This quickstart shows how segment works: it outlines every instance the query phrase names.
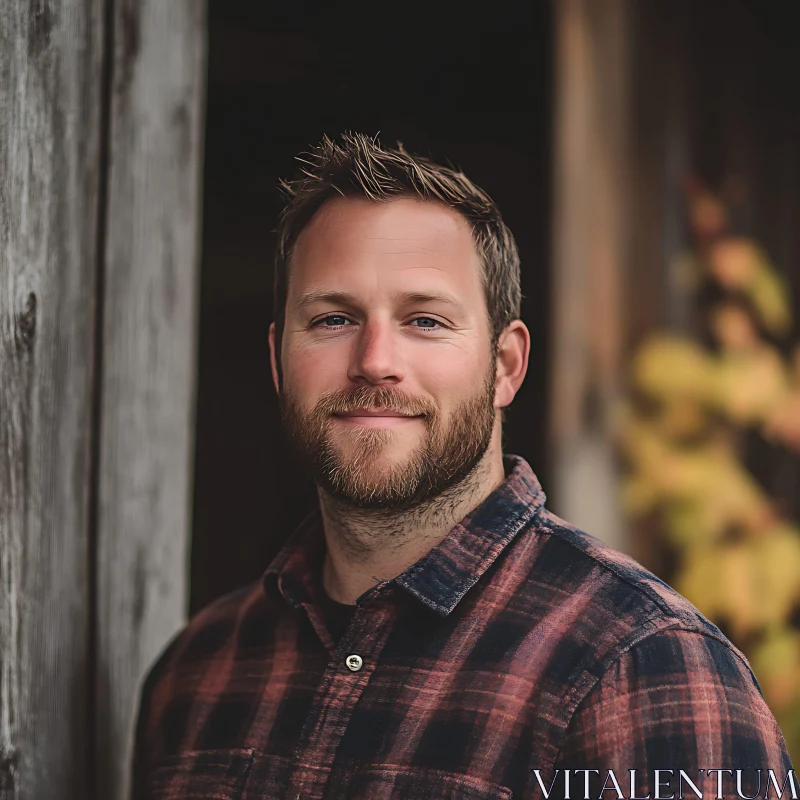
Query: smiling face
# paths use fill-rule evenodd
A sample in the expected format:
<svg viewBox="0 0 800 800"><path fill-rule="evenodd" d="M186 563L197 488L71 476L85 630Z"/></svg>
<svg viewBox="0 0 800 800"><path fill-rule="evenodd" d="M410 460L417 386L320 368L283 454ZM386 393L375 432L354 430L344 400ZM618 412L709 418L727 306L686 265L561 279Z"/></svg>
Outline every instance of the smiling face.
<svg viewBox="0 0 800 800"><path fill-rule="evenodd" d="M482 460L500 423L495 406L496 359L491 351L489 323L481 278L481 265L468 222L457 212L439 203L403 198L380 204L361 198L337 198L326 203L298 237L292 261L281 357L283 384L278 391L287 438L317 484L342 503L361 508L409 509L462 482ZM270 334L274 378L277 387L273 325Z"/></svg>

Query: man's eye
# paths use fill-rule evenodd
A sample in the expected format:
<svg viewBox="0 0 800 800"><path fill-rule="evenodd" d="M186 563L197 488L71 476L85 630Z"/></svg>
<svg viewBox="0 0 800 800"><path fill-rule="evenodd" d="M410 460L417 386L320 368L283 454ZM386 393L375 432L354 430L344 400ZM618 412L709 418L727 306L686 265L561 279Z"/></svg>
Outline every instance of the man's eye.
<svg viewBox="0 0 800 800"><path fill-rule="evenodd" d="M329 315L313 323L311 327L341 327L350 321L348 318L342 315ZM424 316L420 316L412 319L409 324L421 320L431 324L416 326L427 330L433 330L437 326L444 328L444 324L433 318Z"/></svg>
<svg viewBox="0 0 800 800"><path fill-rule="evenodd" d="M417 317L410 321L415 322L421 320L432 323L441 327L444 327L442 323L435 319L428 317ZM417 327L422 327L426 329L432 329L431 326L426 325Z"/></svg>
<svg viewBox="0 0 800 800"><path fill-rule="evenodd" d="M318 326L324 322L326 327L338 327L342 325L348 321L347 318L341 315L330 315L323 318L313 325ZM342 320L345 322L337 322L329 323L330 320Z"/></svg>

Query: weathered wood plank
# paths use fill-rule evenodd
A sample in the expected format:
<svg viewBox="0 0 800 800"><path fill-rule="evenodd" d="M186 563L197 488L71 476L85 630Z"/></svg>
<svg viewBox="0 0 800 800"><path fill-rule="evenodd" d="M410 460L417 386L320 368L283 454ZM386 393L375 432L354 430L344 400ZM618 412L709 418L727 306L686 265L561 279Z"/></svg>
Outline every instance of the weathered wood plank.
<svg viewBox="0 0 800 800"><path fill-rule="evenodd" d="M624 521L617 502L616 457L611 435L613 407L620 390L622 347L624 342L625 272L629 258L630 187L629 182L630 92L628 70L630 0L607 0L599 5L591 0L560 0L554 4L555 82L552 374L550 441L553 507L556 512L616 547L625 548Z"/></svg>
<svg viewBox="0 0 800 800"><path fill-rule="evenodd" d="M205 63L205 3L201 0L118 0L114 3L112 84L105 270L98 529L98 633L97 662L98 797L108 800L126 796L138 686L146 668L185 619L193 454L198 257Z"/></svg>
<svg viewBox="0 0 800 800"><path fill-rule="evenodd" d="M102 39L101 0L37 1L0 3L0 798L7 800L83 799L87 796L86 770L89 624L88 546L94 300L96 260Z"/></svg>

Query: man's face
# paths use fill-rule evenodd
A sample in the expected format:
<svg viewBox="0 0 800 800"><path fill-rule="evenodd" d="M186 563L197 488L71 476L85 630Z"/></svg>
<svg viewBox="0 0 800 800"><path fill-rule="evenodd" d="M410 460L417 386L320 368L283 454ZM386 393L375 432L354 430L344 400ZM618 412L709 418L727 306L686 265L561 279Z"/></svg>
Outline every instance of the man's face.
<svg viewBox="0 0 800 800"><path fill-rule="evenodd" d="M282 418L291 445L316 482L340 502L354 507L386 510L411 508L458 484L471 473L488 449L495 424L495 358L491 346L479 257L466 219L442 204L403 198L380 204L363 199L336 199L325 204L297 239L289 282L282 353L283 383L279 392ZM448 296L431 300L420 295Z"/></svg>

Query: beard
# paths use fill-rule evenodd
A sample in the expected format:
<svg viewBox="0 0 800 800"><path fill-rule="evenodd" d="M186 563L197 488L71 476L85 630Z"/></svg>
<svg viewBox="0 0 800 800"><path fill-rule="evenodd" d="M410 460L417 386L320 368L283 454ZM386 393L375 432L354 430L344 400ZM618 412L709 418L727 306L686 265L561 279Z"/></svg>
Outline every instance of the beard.
<svg viewBox="0 0 800 800"><path fill-rule="evenodd" d="M474 394L461 400L447 418L432 402L406 396L389 387L358 386L354 389L323 394L310 412L305 410L290 391L281 391L279 398L282 420L291 450L301 467L313 481L341 504L359 509L404 511L420 506L462 483L475 471L489 447L495 423L494 397L497 362L493 355L488 372ZM386 409L409 415L422 415L419 420L394 427L366 427L337 422L332 416L358 408L373 410ZM392 448L408 450L401 442L402 437L415 437L420 440L409 453L392 457Z"/></svg>

